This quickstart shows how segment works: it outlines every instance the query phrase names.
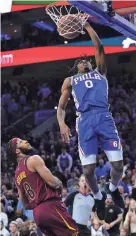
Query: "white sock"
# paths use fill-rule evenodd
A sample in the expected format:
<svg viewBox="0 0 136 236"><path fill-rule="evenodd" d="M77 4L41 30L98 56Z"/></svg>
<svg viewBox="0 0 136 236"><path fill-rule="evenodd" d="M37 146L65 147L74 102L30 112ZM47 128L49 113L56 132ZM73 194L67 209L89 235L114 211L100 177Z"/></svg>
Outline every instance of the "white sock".
<svg viewBox="0 0 136 236"><path fill-rule="evenodd" d="M100 200L102 200L103 196L101 192L100 193L100 189L96 194L93 194L94 198Z"/></svg>
<svg viewBox="0 0 136 236"><path fill-rule="evenodd" d="M113 192L116 190L118 186L113 185L110 181L109 189L112 193Z"/></svg>

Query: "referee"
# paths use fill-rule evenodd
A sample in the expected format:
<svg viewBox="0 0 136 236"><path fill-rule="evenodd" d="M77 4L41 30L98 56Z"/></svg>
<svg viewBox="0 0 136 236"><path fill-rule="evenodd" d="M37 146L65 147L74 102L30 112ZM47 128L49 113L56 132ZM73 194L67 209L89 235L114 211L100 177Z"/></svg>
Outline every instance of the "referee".
<svg viewBox="0 0 136 236"><path fill-rule="evenodd" d="M84 174L83 176L82 174L79 180L79 191L74 192L68 195L65 200L64 202L65 202L66 207L69 207L69 211L72 216L72 217L76 222L79 229L80 233L81 236L90 236L90 231L87 227L94 205L94 199L92 195L90 194L90 190L86 182Z"/></svg>

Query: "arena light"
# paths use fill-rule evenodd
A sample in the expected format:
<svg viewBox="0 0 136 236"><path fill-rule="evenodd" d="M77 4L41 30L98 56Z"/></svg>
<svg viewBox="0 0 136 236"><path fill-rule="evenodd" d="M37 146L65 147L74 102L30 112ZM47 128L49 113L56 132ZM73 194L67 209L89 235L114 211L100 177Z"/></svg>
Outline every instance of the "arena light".
<svg viewBox="0 0 136 236"><path fill-rule="evenodd" d="M48 30L52 32L55 30L55 27L52 25L47 24L46 22L39 21L37 22L32 23L32 25L40 29L44 30Z"/></svg>
<svg viewBox="0 0 136 236"><path fill-rule="evenodd" d="M12 38L8 35L6 34L2 34L0 36L2 41L3 40L10 40Z"/></svg>

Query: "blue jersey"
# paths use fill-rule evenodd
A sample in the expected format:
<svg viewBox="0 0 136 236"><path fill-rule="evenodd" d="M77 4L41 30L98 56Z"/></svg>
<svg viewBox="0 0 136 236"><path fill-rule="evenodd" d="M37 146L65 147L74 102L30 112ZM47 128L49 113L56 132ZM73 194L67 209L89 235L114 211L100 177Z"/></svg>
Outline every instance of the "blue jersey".
<svg viewBox="0 0 136 236"><path fill-rule="evenodd" d="M74 100L77 112L82 112L80 113L94 109L105 108L109 109L108 98L108 84L107 79L98 72L96 68L95 70L84 74L78 74L71 77L72 93Z"/></svg>

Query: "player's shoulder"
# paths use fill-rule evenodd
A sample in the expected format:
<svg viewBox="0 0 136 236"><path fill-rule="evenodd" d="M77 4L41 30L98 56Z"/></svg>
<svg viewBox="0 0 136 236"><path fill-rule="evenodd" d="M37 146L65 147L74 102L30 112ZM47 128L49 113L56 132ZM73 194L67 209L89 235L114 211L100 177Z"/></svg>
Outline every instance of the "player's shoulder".
<svg viewBox="0 0 136 236"><path fill-rule="evenodd" d="M27 160L27 167L30 171L35 172L35 168L40 165L43 165L44 163L43 159L38 155L31 155Z"/></svg>
<svg viewBox="0 0 136 236"><path fill-rule="evenodd" d="M35 166L37 163L42 162L43 162L43 159L38 155L32 155L28 158L27 163L30 165Z"/></svg>
<svg viewBox="0 0 136 236"><path fill-rule="evenodd" d="M30 159L40 158L40 156L36 154L32 154L34 155L29 156L29 160Z"/></svg>
<svg viewBox="0 0 136 236"><path fill-rule="evenodd" d="M62 86L62 90L65 89L63 90L67 89L70 89L71 87L71 77L66 77L68 78L65 78Z"/></svg>
<svg viewBox="0 0 136 236"><path fill-rule="evenodd" d="M65 83L70 84L71 84L72 77L66 77L64 81Z"/></svg>

